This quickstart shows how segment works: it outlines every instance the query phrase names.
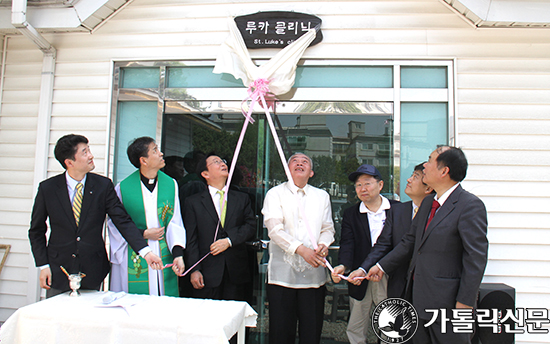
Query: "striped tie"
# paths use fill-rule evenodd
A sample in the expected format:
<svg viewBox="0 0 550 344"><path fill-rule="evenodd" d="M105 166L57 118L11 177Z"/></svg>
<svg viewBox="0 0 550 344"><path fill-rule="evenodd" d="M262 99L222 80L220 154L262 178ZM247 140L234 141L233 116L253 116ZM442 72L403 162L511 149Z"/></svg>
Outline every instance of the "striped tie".
<svg viewBox="0 0 550 344"><path fill-rule="evenodd" d="M72 207L75 219L77 226L79 225L79 221L80 217L82 204L83 194L83 187L82 183L78 183L76 186L76 191L73 202L73 206Z"/></svg>

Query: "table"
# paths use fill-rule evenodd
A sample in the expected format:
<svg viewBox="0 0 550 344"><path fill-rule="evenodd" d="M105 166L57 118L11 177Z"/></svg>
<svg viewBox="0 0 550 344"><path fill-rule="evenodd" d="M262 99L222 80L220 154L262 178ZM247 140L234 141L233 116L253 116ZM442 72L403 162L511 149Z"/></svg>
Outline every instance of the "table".
<svg viewBox="0 0 550 344"><path fill-rule="evenodd" d="M246 302L180 298L164 296L154 296L129 294L113 302L107 307L102 307L104 298L107 292L83 291L81 297L71 297L66 293L18 309L0 328L0 343L5 344L11 343L92 344L115 344L160 343L166 344L175 343L228 343L229 338L238 332L238 343L244 344L244 327L255 327L257 314Z"/></svg>

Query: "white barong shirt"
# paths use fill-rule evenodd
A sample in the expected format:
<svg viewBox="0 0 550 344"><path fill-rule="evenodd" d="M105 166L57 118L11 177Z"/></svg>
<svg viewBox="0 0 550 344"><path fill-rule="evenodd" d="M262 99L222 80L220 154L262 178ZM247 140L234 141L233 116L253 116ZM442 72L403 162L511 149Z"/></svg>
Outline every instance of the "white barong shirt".
<svg viewBox="0 0 550 344"><path fill-rule="evenodd" d="M301 244L314 250L305 222L309 223L316 245L323 244L329 247L334 240L335 231L332 216L330 197L326 191L307 185L302 190L292 183L286 182L269 190L266 196L262 211L270 240L269 248L268 283L296 289L307 288L317 288L325 284L327 280L327 275L324 267L314 268L295 252ZM302 203L306 219L300 211L300 206L298 202Z"/></svg>

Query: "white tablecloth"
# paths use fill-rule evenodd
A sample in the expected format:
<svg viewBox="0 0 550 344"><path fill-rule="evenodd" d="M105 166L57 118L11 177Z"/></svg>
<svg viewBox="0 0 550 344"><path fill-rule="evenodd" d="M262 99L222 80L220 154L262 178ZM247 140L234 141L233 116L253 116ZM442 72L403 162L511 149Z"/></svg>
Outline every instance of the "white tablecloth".
<svg viewBox="0 0 550 344"><path fill-rule="evenodd" d="M69 297L67 293L20 308L0 327L0 343L5 344L12 343L95 344L179 343L227 343L232 336L239 331L239 343L243 340L244 326L252 327L256 325L257 313L245 302L179 298L164 296L160 297L129 294L114 302L108 307L98 307L106 294L105 292L82 292L81 297Z"/></svg>

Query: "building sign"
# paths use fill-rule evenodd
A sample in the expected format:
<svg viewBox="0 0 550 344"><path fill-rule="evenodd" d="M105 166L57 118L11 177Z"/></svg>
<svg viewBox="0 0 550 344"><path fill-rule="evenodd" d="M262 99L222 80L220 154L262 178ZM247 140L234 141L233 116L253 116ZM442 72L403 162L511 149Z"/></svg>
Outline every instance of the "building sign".
<svg viewBox="0 0 550 344"><path fill-rule="evenodd" d="M283 48L295 41L309 30L319 26L319 30L315 38L309 46L319 43L322 39L322 35L320 28L322 20L316 16L297 12L275 11L259 12L253 14L235 17L235 21L248 49L271 48Z"/></svg>

